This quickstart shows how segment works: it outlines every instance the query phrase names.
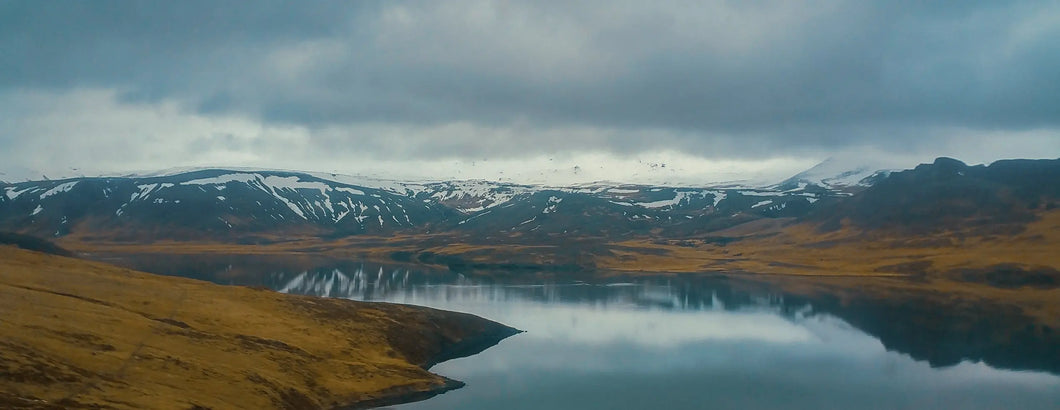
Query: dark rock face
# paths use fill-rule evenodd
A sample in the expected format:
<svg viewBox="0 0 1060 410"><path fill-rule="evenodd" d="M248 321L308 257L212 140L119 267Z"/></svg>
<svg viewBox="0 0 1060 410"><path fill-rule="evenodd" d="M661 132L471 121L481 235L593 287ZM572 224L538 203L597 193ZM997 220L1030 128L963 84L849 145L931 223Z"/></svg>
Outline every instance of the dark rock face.
<svg viewBox="0 0 1060 410"><path fill-rule="evenodd" d="M974 228L981 234L1005 234L1018 231L1023 224L1035 220L1034 210L1047 207L1060 199L1060 160L1021 160L999 161L989 166L969 166L951 158L939 158L932 164L923 164L912 170L894 173L857 195L829 206L816 209L810 218L819 222L827 228L837 228L841 219L847 219L858 226L869 229L893 229L915 233L958 228Z"/></svg>

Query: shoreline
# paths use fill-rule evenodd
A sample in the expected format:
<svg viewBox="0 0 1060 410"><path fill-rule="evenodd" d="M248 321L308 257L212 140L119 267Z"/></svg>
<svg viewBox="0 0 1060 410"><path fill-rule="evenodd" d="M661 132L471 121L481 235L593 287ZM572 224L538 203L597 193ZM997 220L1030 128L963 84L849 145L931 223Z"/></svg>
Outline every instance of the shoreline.
<svg viewBox="0 0 1060 410"><path fill-rule="evenodd" d="M398 386L385 390L380 397L334 407L333 410L358 410L405 404L427 400L439 395L466 387L465 382L433 373L444 380L444 384L425 390L412 390L405 386ZM466 339L452 345L438 352L420 367L427 371L436 365L447 361L475 355L498 344L507 338L526 332L506 326L494 332L481 333L470 339ZM405 305L410 306L423 307L416 305ZM388 302L374 302L378 303L390 303Z"/></svg>
<svg viewBox="0 0 1060 410"><path fill-rule="evenodd" d="M460 389L467 385L463 382L446 378L446 382L441 386L431 389L419 391L410 391L406 388L398 387L393 388L393 391L387 391L383 397L374 398L347 405L342 405L332 408L332 410L361 410L400 405L428 400L442 394L452 391Z"/></svg>

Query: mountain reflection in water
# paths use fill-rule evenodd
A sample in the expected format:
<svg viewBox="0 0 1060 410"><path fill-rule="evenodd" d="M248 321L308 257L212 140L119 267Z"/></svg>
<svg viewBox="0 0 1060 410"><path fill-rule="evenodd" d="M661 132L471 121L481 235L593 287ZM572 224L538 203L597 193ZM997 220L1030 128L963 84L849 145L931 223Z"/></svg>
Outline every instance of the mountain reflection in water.
<svg viewBox="0 0 1060 410"><path fill-rule="evenodd" d="M527 409L550 408L595 409L684 408L993 408L1060 409L1060 383L1056 345L1047 340L1025 340L1000 327L1011 318L978 312L947 313L924 301L858 301L842 303L826 298L810 299L721 277L691 277L624 279L584 277L559 279L528 274L465 275L443 270L342 261L315 261L232 256L195 258L122 258L125 263L139 269L230 284L259 285L289 293L414 304L477 314L527 331L475 356L439 364L432 371L467 382L467 387L423 402L398 406L403 409ZM968 318L975 321L940 328L924 325Z"/></svg>

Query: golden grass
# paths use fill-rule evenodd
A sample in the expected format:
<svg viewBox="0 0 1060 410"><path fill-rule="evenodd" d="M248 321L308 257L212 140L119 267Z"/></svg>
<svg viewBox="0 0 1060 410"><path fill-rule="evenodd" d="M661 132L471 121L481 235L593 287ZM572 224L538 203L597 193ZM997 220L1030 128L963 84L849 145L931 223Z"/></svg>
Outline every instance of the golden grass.
<svg viewBox="0 0 1060 410"><path fill-rule="evenodd" d="M715 272L783 283L786 290L818 291L823 287L840 294L844 288L900 297L905 291L933 292L950 297L977 299L1016 306L1042 323L1054 326L1060 325L1060 287L1046 288L1021 287L1009 289L955 279L946 273L967 269L984 269L1004 263L1029 268L1049 268L1060 270L1060 210L1042 213L1040 220L1030 224L1019 234L993 237L954 232L912 237L859 231L848 228L822 234L809 225L773 226L768 230L735 228L729 232L744 234L743 239L723 246L706 243L661 244L648 240L636 240L617 243L612 256L597 258L597 265L602 269L635 274ZM901 266L917 262L922 266L920 273Z"/></svg>
<svg viewBox="0 0 1060 410"><path fill-rule="evenodd" d="M273 408L278 407L327 408L410 392L433 390L445 385L447 380L421 368L431 352L423 344L433 339L456 342L495 323L465 315L405 306L300 297L241 287L225 287L188 279L156 276L99 263L42 254L0 245L0 371L0 408L16 406L70 408L100 406L104 408Z"/></svg>

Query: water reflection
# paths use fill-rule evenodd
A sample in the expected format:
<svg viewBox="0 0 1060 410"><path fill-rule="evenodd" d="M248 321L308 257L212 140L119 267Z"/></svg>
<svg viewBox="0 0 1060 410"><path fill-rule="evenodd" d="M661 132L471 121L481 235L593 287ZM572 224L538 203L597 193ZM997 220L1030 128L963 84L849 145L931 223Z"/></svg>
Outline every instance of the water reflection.
<svg viewBox="0 0 1060 410"><path fill-rule="evenodd" d="M289 293L406 303L474 313L527 331L475 356L439 364L433 371L467 382L469 387L422 402L399 406L404 409L528 409L551 408L606 409L675 408L992 408L1060 409L1060 377L1046 372L1001 370L986 363L1002 363L1011 368L1053 371L1060 359L1049 339L1030 341L1012 336L1012 316L991 316L978 312L947 312L926 301L837 301L827 298L809 299L722 278L621 279L588 277L557 279L530 275L465 276L445 270L431 270L420 267L349 262L224 257L211 261L149 258L136 268L233 284L262 285Z"/></svg>

